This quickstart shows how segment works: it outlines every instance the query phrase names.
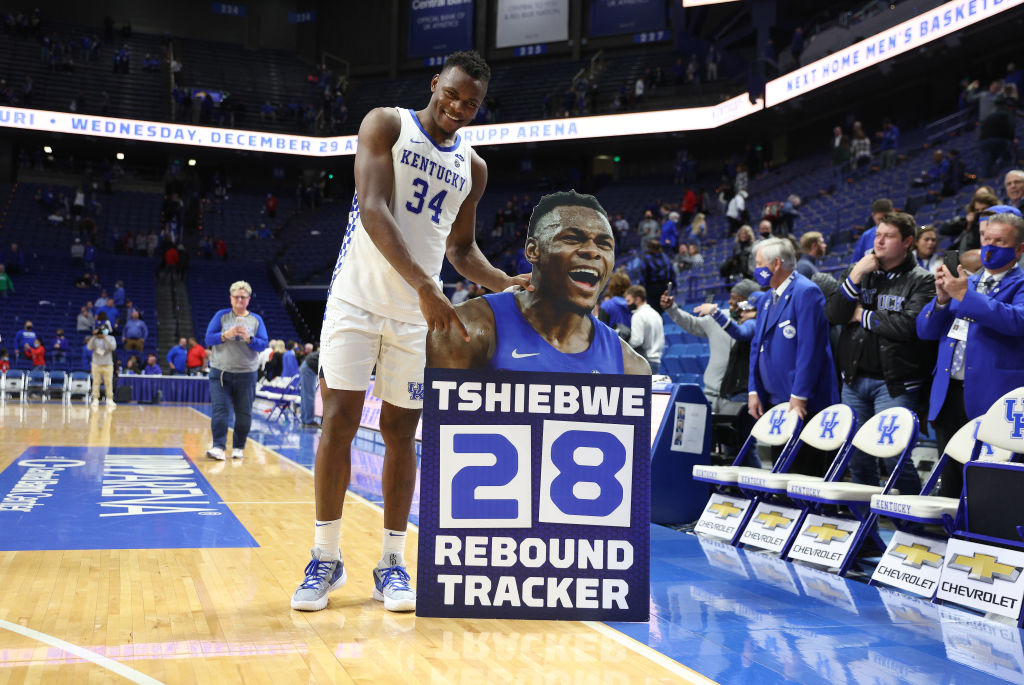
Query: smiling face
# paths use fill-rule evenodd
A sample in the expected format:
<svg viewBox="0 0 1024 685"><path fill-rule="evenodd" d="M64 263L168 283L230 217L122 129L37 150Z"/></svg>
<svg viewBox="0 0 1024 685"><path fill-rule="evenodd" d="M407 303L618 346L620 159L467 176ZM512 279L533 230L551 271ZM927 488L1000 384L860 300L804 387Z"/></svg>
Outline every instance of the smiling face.
<svg viewBox="0 0 1024 685"><path fill-rule="evenodd" d="M447 136L452 136L462 127L472 122L487 93L487 82L474 79L459 67L455 66L444 70L433 78L431 85L432 96L427 109L435 126Z"/></svg>
<svg viewBox="0 0 1024 685"><path fill-rule="evenodd" d="M565 301L571 309L586 313L596 305L614 267L614 239L609 222L597 210L581 206L563 206L555 208L539 220L533 237L528 238L525 251L527 259L534 265L535 280L534 285L556 301Z"/></svg>

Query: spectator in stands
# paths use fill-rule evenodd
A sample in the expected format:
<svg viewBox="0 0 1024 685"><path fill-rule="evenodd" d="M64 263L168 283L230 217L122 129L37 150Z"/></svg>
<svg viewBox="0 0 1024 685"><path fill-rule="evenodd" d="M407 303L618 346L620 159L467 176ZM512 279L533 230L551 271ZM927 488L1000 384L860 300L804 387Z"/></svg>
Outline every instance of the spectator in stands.
<svg viewBox="0 0 1024 685"><path fill-rule="evenodd" d="M801 198L797 195L791 193L782 204L780 217L773 222L774 232L780 236L787 236L793 233L794 224L796 220L800 215L799 208L801 205Z"/></svg>
<svg viewBox="0 0 1024 685"><path fill-rule="evenodd" d="M660 243L665 254L673 254L676 252L678 243L678 226L680 219L679 212L671 211L661 227L660 232Z"/></svg>
<svg viewBox="0 0 1024 685"><path fill-rule="evenodd" d="M644 213L644 218L638 223L637 231L641 238L645 245L652 239L660 241L660 236L661 226L659 222L654 219L652 210L647 209ZM1024 188L1024 183L1021 187Z"/></svg>
<svg viewBox="0 0 1024 685"><path fill-rule="evenodd" d="M1020 354L1024 340L1024 273L1016 263L1024 254L1024 218L1008 213L1000 213L990 218L981 237L983 271L967 278L962 266L954 276L942 263L935 277L935 296L918 315L916 325L919 338L940 341L939 352L932 383L928 417L936 431L937 446L941 454L952 434L969 420L982 415L1003 394L1024 384L1024 355ZM958 462L951 460L941 475L940 492L943 496L960 498L962 486L962 469Z"/></svg>
<svg viewBox="0 0 1024 685"><path fill-rule="evenodd" d="M33 324L31 320L26 320L23 325L23 329L17 332L15 336L15 343L16 357L29 355L32 346L37 336L33 329Z"/></svg>
<svg viewBox="0 0 1024 685"><path fill-rule="evenodd" d="M756 253L755 279L761 286L771 288L757 316L754 337L752 341L748 383L748 411L756 421L767 408L785 402L802 417L808 417L839 400L837 381L829 341L829 328L824 309L824 297L821 290L810 281L794 271L797 259L791 243L784 239L771 239L761 244ZM793 465L795 472L823 476L826 468L825 457L819 452L802 449Z"/></svg>
<svg viewBox="0 0 1024 685"><path fill-rule="evenodd" d="M934 149L932 153L932 165L926 169L922 170L921 174L912 182L912 186L925 187L930 186L940 182L947 175L949 168L949 161L946 157L945 153L940 149Z"/></svg>
<svg viewBox="0 0 1024 685"><path fill-rule="evenodd" d="M870 227L862 233L855 247L852 257L853 261L858 261L873 248L876 229L879 222L884 216L893 212L894 208L892 201L886 198L882 198L874 201L871 207L871 220Z"/></svg>
<svg viewBox="0 0 1024 685"><path fill-rule="evenodd" d="M0 263L0 297L5 298L14 293L15 289L12 280L5 270L5 266Z"/></svg>
<svg viewBox="0 0 1024 685"><path fill-rule="evenodd" d="M199 343L195 337L189 337L187 345L186 371L189 376L198 375L206 371L208 356L206 349Z"/></svg>
<svg viewBox="0 0 1024 685"><path fill-rule="evenodd" d="M143 375L162 375L162 370L157 362L157 358L155 354L149 354L147 357L146 365L142 372Z"/></svg>
<svg viewBox="0 0 1024 685"><path fill-rule="evenodd" d="M850 141L839 125L833 128L832 152L831 161L832 166L838 170L843 171L847 168L851 157Z"/></svg>
<svg viewBox="0 0 1024 685"><path fill-rule="evenodd" d="M749 223L749 213L746 206L747 190L738 192L729 200L726 211L726 215L730 226L730 234L736 233L740 226Z"/></svg>
<svg viewBox="0 0 1024 685"><path fill-rule="evenodd" d="M699 243L705 239L707 235L707 228L706 215L701 212L697 212L691 221L688 233L688 241Z"/></svg>
<svg viewBox="0 0 1024 685"><path fill-rule="evenodd" d="M456 282L452 295L450 299L453 305L462 303L464 301L469 298L469 292L462 280Z"/></svg>
<svg viewBox="0 0 1024 685"><path fill-rule="evenodd" d="M1002 84L997 80L993 80L990 84L987 91L980 91L980 81L976 80L968 85L967 90L967 99L968 103L977 103L978 107L978 121L982 122L990 116L995 110Z"/></svg>
<svg viewBox="0 0 1024 685"><path fill-rule="evenodd" d="M296 341L288 341L285 346L285 351L282 358L282 370L281 375L285 377L293 378L299 374L299 368L298 360L295 353Z"/></svg>
<svg viewBox="0 0 1024 685"><path fill-rule="evenodd" d="M121 333L123 348L128 351L143 351L148 334L148 328L145 322L139 319L139 313L136 309L128 316L130 317L124 325Z"/></svg>
<svg viewBox="0 0 1024 685"><path fill-rule="evenodd" d="M750 259L749 272L754 273L756 253L760 245L773 237L773 225L771 221L767 219L762 219L758 225L758 229L757 240L753 243L750 255Z"/></svg>
<svg viewBox="0 0 1024 685"><path fill-rule="evenodd" d="M226 243L221 236L216 236L214 243L214 250L218 258L222 260L228 260L228 252Z"/></svg>
<svg viewBox="0 0 1024 685"><path fill-rule="evenodd" d="M741 192L747 193L749 185L749 173L746 164L741 162L736 165L736 173L734 181L734 190L737 194ZM748 197L744 194L744 198Z"/></svg>
<svg viewBox="0 0 1024 685"><path fill-rule="evenodd" d="M879 139L878 151L880 152L880 165L883 170L894 167L897 163L900 131L888 118L884 118L882 124L882 129L875 134L877 139Z"/></svg>
<svg viewBox="0 0 1024 685"><path fill-rule="evenodd" d="M52 353L52 358L55 363L65 363L68 359L68 352L70 348L70 343L66 337L62 328L57 328L55 338L51 347Z"/></svg>
<svg viewBox="0 0 1024 685"><path fill-rule="evenodd" d="M90 332L93 328L94 322L94 318L92 314L86 306L82 306L76 320L76 332L83 333Z"/></svg>
<svg viewBox="0 0 1024 685"><path fill-rule="evenodd" d="M624 240L625 240L630 230L629 222L624 218L621 212L616 212L612 224L615 231L616 242L619 243Z"/></svg>
<svg viewBox="0 0 1024 685"><path fill-rule="evenodd" d="M752 229L747 224L740 227L735 236L732 255L720 266L720 274L727 282L751 277L752 273L750 266L752 261L754 238Z"/></svg>
<svg viewBox="0 0 1024 685"><path fill-rule="evenodd" d="M219 460L225 460L226 436L230 414L233 409L234 419L232 458L241 459L251 424L251 411L254 398L259 352L267 346L268 338L266 326L261 318L247 309L252 293L251 286L244 281L237 281L229 287L231 307L220 310L214 314L207 328L205 342L210 351L210 386L212 405L211 431L213 444L207 452L208 457Z"/></svg>
<svg viewBox="0 0 1024 685"><path fill-rule="evenodd" d="M33 368L45 368L46 361L45 358L45 349L38 337L33 342L31 348L29 348L27 355L31 360Z"/></svg>
<svg viewBox="0 0 1024 685"><path fill-rule="evenodd" d="M283 340L271 340L268 345L272 352L266 364L266 378L272 379L283 376L283 359L285 351L285 344Z"/></svg>
<svg viewBox="0 0 1024 685"><path fill-rule="evenodd" d="M87 240L83 256L84 265L91 272L95 274L96 268L96 255L97 251L93 242Z"/></svg>
<svg viewBox="0 0 1024 685"><path fill-rule="evenodd" d="M800 243L801 256L797 264L797 271L806 278L812 279L818 271L819 260L825 255L827 247L826 243L821 233L816 231L810 231L801 236Z"/></svg>
<svg viewBox="0 0 1024 685"><path fill-rule="evenodd" d="M1014 143L1016 136L1014 122L1017 104L1015 89L1013 94L1007 93L1000 94L996 99L995 106L990 114L980 121L979 130L980 174L986 177L992 176L998 171L1000 163L1012 163L1016 161Z"/></svg>
<svg viewBox="0 0 1024 685"><path fill-rule="evenodd" d="M105 305L97 308L97 313L102 312L106 314L107 318L110 322L113 329L118 329L121 325L119 310L115 307L113 298L107 298Z"/></svg>
<svg viewBox="0 0 1024 685"><path fill-rule="evenodd" d="M632 285L625 291L625 300L632 314L629 328L621 327L617 328L621 337L642 356L646 359L650 365L652 374L657 374L664 346L664 326L660 313L654 310L647 302L646 289L639 285Z"/></svg>
<svg viewBox="0 0 1024 685"><path fill-rule="evenodd" d="M631 324L632 313L624 297L625 292L631 285L628 275L620 271L614 271L610 277L603 300L599 306L596 316L603 322L615 329L619 324L628 328Z"/></svg>
<svg viewBox="0 0 1024 685"><path fill-rule="evenodd" d="M100 294L94 302L94 307L96 308L97 312L106 306L107 301L109 297L107 290L103 289L102 288Z"/></svg>
<svg viewBox="0 0 1024 685"><path fill-rule="evenodd" d="M320 423L316 420L315 411L315 393L317 382L319 359L319 350L314 350L305 356L300 367L300 421L304 427L318 427Z"/></svg>
<svg viewBox="0 0 1024 685"><path fill-rule="evenodd" d="M958 216L937 226L938 234L951 237L954 248L964 252L980 248L980 222L982 213L1000 204L998 199L989 187L981 186L975 192L965 209L965 216Z"/></svg>
<svg viewBox="0 0 1024 685"><path fill-rule="evenodd" d="M141 365L141 361L137 355L131 355L126 361L124 369L124 373L128 375L136 375L140 374L142 370Z"/></svg>
<svg viewBox="0 0 1024 685"><path fill-rule="evenodd" d="M119 309L123 309L125 302L125 293L123 281L118 280L115 285L115 289L111 297L114 306Z"/></svg>
<svg viewBox="0 0 1024 685"><path fill-rule="evenodd" d="M915 412L921 407L919 393L931 372L933 348L923 345L916 332L915 319L935 293L934 275L918 265L911 249L916 241L917 227L912 216L905 213L892 213L883 217L877 228L873 251L846 269L840 279L842 287L828 298L825 311L830 323L843 326L836 355L842 379L841 400L856 412L860 425L885 408L904 407ZM850 470L853 482L877 486L879 482L878 459L857 450L851 458ZM903 469L895 486L902 493L917 494L922 486L915 468ZM891 472L898 458L885 459L885 467Z"/></svg>
<svg viewBox="0 0 1024 685"><path fill-rule="evenodd" d="M942 262L942 258L937 252L937 246L938 242L937 235L935 228L931 226L922 226L918 231L915 246L914 253L918 266L934 275L937 271L938 267Z"/></svg>
<svg viewBox="0 0 1024 685"><path fill-rule="evenodd" d="M91 405L96 408L99 404L99 399L101 384L105 390L107 409L115 409L113 380L114 364L114 352L116 348L116 340L111 334L109 323L100 321L87 339L87 347L91 352L91 368L92 374Z"/></svg>
<svg viewBox="0 0 1024 685"><path fill-rule="evenodd" d="M24 257L16 242L11 242L8 251L3 261L6 268L7 273L11 275L17 275L24 269Z"/></svg>
<svg viewBox="0 0 1024 685"><path fill-rule="evenodd" d="M720 61L720 55L714 45L710 45L705 61L706 73L706 81L711 82L717 80L718 76L718 65Z"/></svg>
<svg viewBox="0 0 1024 685"><path fill-rule="evenodd" d="M171 348L166 355L166 361L170 366L173 373L183 375L187 373L187 357L188 351L186 338L182 337L176 346Z"/></svg>
<svg viewBox="0 0 1024 685"><path fill-rule="evenodd" d="M81 239L76 237L70 249L70 253L73 264L82 264L85 251L85 246L82 244Z"/></svg>
<svg viewBox="0 0 1024 685"><path fill-rule="evenodd" d="M872 159L871 144L870 140L864 131L860 126L855 125L850 143L850 151L853 162L853 168L858 169L866 166L870 164Z"/></svg>
<svg viewBox="0 0 1024 685"><path fill-rule="evenodd" d="M264 206L267 216L272 219L276 218L276 216L278 205L278 199L271 193L267 193L267 195Z"/></svg>
<svg viewBox="0 0 1024 685"><path fill-rule="evenodd" d="M1024 170L1015 169L1007 172L1004 179L1004 183L1006 204L1012 205L1016 207L1020 210L1024 210Z"/></svg>
<svg viewBox="0 0 1024 685"><path fill-rule="evenodd" d="M6 373L10 370L11 366L10 361L9 354L6 348L0 348L0 374Z"/></svg>
<svg viewBox="0 0 1024 685"><path fill-rule="evenodd" d="M641 277L647 293L651 293L652 298L657 296L660 307L660 297L668 288L674 274L671 258L664 253L659 242L655 240L648 240L647 250L643 258L643 265Z"/></svg>

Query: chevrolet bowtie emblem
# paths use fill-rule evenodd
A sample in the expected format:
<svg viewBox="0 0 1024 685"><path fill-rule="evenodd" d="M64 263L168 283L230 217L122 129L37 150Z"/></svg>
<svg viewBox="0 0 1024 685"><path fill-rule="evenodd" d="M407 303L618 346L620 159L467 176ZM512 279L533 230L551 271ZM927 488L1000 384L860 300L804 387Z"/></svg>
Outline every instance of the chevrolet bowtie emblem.
<svg viewBox="0 0 1024 685"><path fill-rule="evenodd" d="M828 544L834 539L842 542L850 535L850 531L839 528L834 524L830 523L826 523L818 526L810 526L804 531L803 535L815 538L815 542Z"/></svg>
<svg viewBox="0 0 1024 685"><path fill-rule="evenodd" d="M774 530L777 528L787 528L793 520L784 516L780 512L774 511L759 513L755 520L761 523L763 527L769 530Z"/></svg>
<svg viewBox="0 0 1024 685"><path fill-rule="evenodd" d="M929 547L925 545L915 543L910 545L898 544L889 554L904 560L902 564L916 568L920 568L923 565L934 567L941 566L943 556L936 553L931 552Z"/></svg>
<svg viewBox="0 0 1024 685"><path fill-rule="evenodd" d="M1011 582L1015 582L1020 575L1021 569L1010 565L999 563L995 556L979 553L971 556L956 554L948 564L949 568L968 572L968 578L991 584L996 578Z"/></svg>
<svg viewBox="0 0 1024 685"><path fill-rule="evenodd" d="M718 518L725 519L735 516L739 516L742 510L729 502L714 503L710 508Z"/></svg>

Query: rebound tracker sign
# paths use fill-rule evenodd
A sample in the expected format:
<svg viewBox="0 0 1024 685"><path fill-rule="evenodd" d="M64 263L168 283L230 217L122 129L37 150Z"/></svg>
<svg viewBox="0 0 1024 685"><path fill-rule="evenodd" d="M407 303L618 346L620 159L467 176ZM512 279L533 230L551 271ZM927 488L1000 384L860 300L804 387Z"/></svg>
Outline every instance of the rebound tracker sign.
<svg viewBox="0 0 1024 685"><path fill-rule="evenodd" d="M426 369L422 451L417 612L418 616L537 619L645 621L649 619L650 452L650 377L644 376L476 371Z"/></svg>
<svg viewBox="0 0 1024 685"><path fill-rule="evenodd" d="M156 448L32 446L0 473L0 551L36 550L216 548L258 547L257 543L181 449Z"/></svg>

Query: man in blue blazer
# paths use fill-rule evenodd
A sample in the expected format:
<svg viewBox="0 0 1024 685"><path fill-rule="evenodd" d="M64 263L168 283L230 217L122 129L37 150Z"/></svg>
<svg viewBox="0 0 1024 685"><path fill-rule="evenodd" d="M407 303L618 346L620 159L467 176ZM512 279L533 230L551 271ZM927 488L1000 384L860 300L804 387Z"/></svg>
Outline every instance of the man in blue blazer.
<svg viewBox="0 0 1024 685"><path fill-rule="evenodd" d="M757 420L767 408L785 402L805 419L839 400L837 377L829 342L829 325L824 312L825 302L822 292L812 281L794 271L797 260L793 246L788 240L773 238L759 244L755 258L754 279L769 289L760 302L751 349L748 385L748 411ZM823 475L827 467L823 454L804 446L792 467L792 471L814 475Z"/></svg>
<svg viewBox="0 0 1024 685"><path fill-rule="evenodd" d="M941 264L935 278L936 296L918 315L916 325L919 338L940 340L938 358L933 377L928 416L936 431L939 451L943 450L950 437L969 420L984 414L1000 396L1024 384L1024 276L1017 262L1024 253L1024 222L1019 215L1006 212L991 216L981 234L981 257L983 270L969 277L961 265L956 276ZM962 466L951 460L942 474L940 495L959 498L962 488Z"/></svg>

